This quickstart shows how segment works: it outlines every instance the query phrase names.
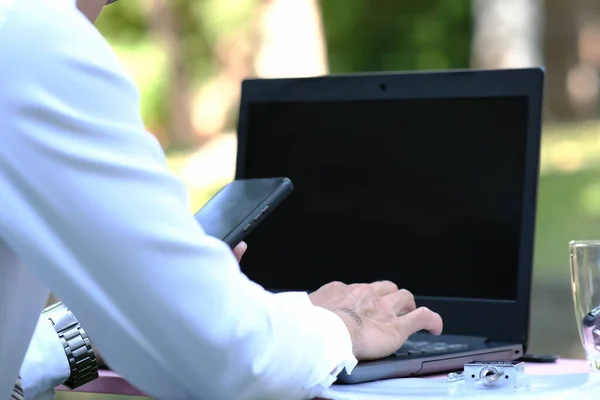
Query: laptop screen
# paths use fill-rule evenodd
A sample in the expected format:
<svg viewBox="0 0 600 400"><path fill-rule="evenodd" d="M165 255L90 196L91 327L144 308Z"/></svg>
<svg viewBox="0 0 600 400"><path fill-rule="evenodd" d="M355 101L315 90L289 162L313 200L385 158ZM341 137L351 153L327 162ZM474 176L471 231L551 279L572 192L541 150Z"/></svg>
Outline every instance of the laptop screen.
<svg viewBox="0 0 600 400"><path fill-rule="evenodd" d="M295 190L248 238L249 249L242 263L242 272L269 290L313 290L330 281L350 283L389 279L418 296L506 300L515 300L517 295L517 273L522 218L528 102L527 97L474 98L333 102L304 102L250 103L245 106L245 155L243 178L286 176L294 182Z"/></svg>

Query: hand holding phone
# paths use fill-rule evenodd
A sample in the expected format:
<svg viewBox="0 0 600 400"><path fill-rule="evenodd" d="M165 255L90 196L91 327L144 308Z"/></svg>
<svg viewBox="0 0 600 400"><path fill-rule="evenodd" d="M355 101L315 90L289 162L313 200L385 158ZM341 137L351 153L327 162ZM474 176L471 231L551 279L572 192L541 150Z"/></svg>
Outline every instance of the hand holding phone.
<svg viewBox="0 0 600 400"><path fill-rule="evenodd" d="M206 233L223 241L233 248L255 229L258 224L282 202L293 191L293 184L289 178L281 177L279 178L268 178L236 180L228 184L218 192L195 214L195 218L200 224Z"/></svg>

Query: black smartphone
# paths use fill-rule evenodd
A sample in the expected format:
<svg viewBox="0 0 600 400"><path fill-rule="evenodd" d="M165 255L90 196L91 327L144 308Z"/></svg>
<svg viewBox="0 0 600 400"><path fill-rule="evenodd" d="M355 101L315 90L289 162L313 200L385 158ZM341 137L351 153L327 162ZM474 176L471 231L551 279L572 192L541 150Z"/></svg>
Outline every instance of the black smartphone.
<svg viewBox="0 0 600 400"><path fill-rule="evenodd" d="M195 218L207 234L223 241L233 248L238 244L270 213L293 191L293 185L290 179L285 177L275 178L245 179L232 181L218 192L195 214Z"/></svg>

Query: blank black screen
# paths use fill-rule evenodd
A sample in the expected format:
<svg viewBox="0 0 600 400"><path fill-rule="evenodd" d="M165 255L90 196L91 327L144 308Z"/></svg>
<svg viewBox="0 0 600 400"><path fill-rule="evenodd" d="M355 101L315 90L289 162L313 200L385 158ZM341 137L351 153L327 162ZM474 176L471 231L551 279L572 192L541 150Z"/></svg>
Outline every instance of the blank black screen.
<svg viewBox="0 0 600 400"><path fill-rule="evenodd" d="M247 238L249 248L242 263L242 269L251 279L271 290L314 290L323 284L335 280L351 283L388 279L420 296L475 298L515 300L517 288L517 269L521 227L527 122L527 98L523 97L308 103L251 103L247 105L244 132L246 136L245 156L242 168L244 178L283 176L290 177L296 188L293 194Z"/></svg>

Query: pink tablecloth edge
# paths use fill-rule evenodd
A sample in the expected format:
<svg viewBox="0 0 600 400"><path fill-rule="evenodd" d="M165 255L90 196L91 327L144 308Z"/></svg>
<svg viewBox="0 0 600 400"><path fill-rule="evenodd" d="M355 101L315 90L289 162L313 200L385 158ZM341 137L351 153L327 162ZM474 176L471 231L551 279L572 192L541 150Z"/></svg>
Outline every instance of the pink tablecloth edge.
<svg viewBox="0 0 600 400"><path fill-rule="evenodd" d="M130 395L135 396L146 396L145 394L131 385L118 374L107 370L101 370L99 373L99 378L80 387L73 390L75 392L81 392L103 394ZM63 391L69 391L69 389L62 385L55 388L56 390Z"/></svg>
<svg viewBox="0 0 600 400"><path fill-rule="evenodd" d="M128 383L119 375L111 371L101 370L99 378L73 391L79 392L139 396L146 396L145 394L132 386ZM550 375L574 373L585 373L590 372L590 367L588 362L584 360L559 359L557 363L539 364L528 363L526 366L526 373L534 375ZM63 386L58 386L56 390L70 390ZM436 378L445 377L446 375L433 375L431 378Z"/></svg>

